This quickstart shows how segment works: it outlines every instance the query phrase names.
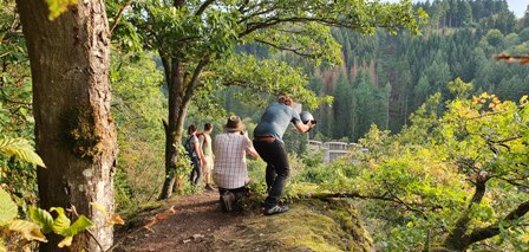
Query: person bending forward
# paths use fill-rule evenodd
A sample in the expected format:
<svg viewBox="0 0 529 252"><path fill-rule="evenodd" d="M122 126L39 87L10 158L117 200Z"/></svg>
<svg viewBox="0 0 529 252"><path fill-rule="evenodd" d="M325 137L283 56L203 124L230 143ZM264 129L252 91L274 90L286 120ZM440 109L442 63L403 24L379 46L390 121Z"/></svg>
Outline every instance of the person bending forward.
<svg viewBox="0 0 529 252"><path fill-rule="evenodd" d="M291 97L287 96L280 96L277 102L272 103L264 112L259 123L254 131L254 144L255 148L263 160L267 163L266 174L266 182L268 190L268 196L264 203L265 207L264 214L267 215L282 213L288 210L288 206L279 206L278 203L290 172L288 157L282 137L288 126L292 122L298 131L302 133L308 132L314 125L310 122L303 124L298 113L292 107L294 103Z"/></svg>

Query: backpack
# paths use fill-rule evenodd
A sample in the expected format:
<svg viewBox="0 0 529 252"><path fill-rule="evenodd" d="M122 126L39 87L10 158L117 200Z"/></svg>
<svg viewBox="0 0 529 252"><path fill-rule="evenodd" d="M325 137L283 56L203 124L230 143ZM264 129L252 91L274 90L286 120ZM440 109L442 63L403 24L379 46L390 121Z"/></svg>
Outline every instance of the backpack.
<svg viewBox="0 0 529 252"><path fill-rule="evenodd" d="M192 158L192 157L197 156L197 154L193 145L191 145L191 139L196 136L193 135L191 136L189 136L184 144L184 147L186 151L188 156Z"/></svg>

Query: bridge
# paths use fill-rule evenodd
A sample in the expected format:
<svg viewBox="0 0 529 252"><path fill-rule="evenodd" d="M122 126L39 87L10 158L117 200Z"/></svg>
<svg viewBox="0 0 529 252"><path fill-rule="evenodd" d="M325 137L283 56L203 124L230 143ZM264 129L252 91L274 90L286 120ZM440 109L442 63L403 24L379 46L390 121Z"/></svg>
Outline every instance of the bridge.
<svg viewBox="0 0 529 252"><path fill-rule="evenodd" d="M324 157L323 162L327 163L331 162L340 157L350 153L354 149L364 153L368 151L366 148L362 148L359 144L355 143L337 142L327 142L323 143L319 141L309 140L308 143L308 152L316 152L321 151L324 153Z"/></svg>

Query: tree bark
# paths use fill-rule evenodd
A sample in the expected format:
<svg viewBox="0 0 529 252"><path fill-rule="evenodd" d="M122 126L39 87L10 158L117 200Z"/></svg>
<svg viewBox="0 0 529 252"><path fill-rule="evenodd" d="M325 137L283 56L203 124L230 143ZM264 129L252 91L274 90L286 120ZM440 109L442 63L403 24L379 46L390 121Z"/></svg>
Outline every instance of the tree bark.
<svg viewBox="0 0 529 252"><path fill-rule="evenodd" d="M209 63L209 59L205 57L197 64L190 79L188 79L184 70L184 63L176 59L162 59L168 85L169 105L169 119L165 126L166 141L165 152L165 172L166 176L159 199L166 199L170 197L173 191L181 189L183 183L180 179L176 165L177 158L178 158L176 146L180 146L184 123L186 117L190 102L199 81L199 76L204 68Z"/></svg>
<svg viewBox="0 0 529 252"><path fill-rule="evenodd" d="M17 0L30 60L33 84L33 99L37 150L48 168L38 168L38 180L40 204L45 209L55 206L69 208L74 206L78 213L86 215L95 223L91 231L104 248L111 247L113 239L112 228L104 225L106 217L91 207L90 202L96 202L106 207L109 212L113 212L113 176L117 150L115 126L110 114L109 65L109 54L110 50L109 29L103 0L90 0L80 1L54 21L48 21L48 8L44 0ZM96 241L85 232L76 236L69 251L99 251ZM61 237L49 236L50 242L41 246L41 251L66 251L56 246Z"/></svg>
<svg viewBox="0 0 529 252"><path fill-rule="evenodd" d="M163 62L166 79L168 86L168 113L168 121L165 128L166 141L165 148L165 179L159 199L166 199L170 197L176 184L178 186L182 184L181 181L178 181L176 162L178 157L176 146L180 145L183 129L184 119L187 113L188 102L184 101L184 76L183 66L180 61L173 59L162 59Z"/></svg>

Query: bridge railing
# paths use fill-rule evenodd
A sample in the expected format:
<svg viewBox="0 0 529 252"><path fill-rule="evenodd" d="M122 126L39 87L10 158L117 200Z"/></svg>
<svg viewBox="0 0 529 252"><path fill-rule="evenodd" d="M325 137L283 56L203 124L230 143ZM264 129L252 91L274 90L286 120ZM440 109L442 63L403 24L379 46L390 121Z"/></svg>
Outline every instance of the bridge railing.
<svg viewBox="0 0 529 252"><path fill-rule="evenodd" d="M345 155L349 154L353 150L355 150L363 153L367 153L369 151L365 148L362 148L360 144L355 143L337 142L325 142L325 143L318 141L312 140L308 140L308 150L311 152L323 151L324 155L323 162L327 163L331 162L336 159Z"/></svg>

